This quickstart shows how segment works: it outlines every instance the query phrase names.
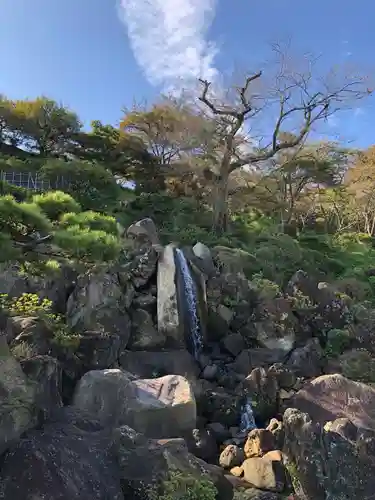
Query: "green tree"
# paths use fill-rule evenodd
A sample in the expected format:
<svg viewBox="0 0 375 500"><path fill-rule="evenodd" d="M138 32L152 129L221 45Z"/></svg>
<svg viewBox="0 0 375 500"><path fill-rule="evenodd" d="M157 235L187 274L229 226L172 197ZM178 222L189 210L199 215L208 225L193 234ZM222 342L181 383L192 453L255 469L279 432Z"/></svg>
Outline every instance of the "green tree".
<svg viewBox="0 0 375 500"><path fill-rule="evenodd" d="M80 130L82 125L77 115L62 105L53 100L43 96L32 100L17 100L11 102L12 110L12 115L19 123L19 127L18 131L23 135L23 139L31 150L35 151L42 156L46 156L51 155L58 156L64 153L67 148L72 136ZM13 133L17 129L14 126Z"/></svg>
<svg viewBox="0 0 375 500"><path fill-rule="evenodd" d="M104 215L81 212L79 219L80 206L74 199L65 193L48 192L42 195L32 196L30 200L19 202L11 195L0 196L0 253L2 261L39 262L47 261L53 258L59 261L67 259L75 259L83 262L106 261L115 259L119 254L121 247L116 223L114 219ZM66 214L71 213L70 217Z"/></svg>

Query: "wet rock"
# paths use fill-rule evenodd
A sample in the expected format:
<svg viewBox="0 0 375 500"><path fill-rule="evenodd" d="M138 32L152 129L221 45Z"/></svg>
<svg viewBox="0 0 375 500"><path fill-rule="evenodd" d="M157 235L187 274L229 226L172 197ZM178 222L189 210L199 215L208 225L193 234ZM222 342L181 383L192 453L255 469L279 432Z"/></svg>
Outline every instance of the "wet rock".
<svg viewBox="0 0 375 500"><path fill-rule="evenodd" d="M219 372L219 367L215 364L211 365L209 365L205 367L202 373L202 377L207 380L215 380Z"/></svg>
<svg viewBox="0 0 375 500"><path fill-rule="evenodd" d="M257 488L277 492L281 492L284 490L286 483L286 475L284 465L279 461L274 461L261 457L252 457L254 458L249 458L244 461L242 466L244 470L244 479Z"/></svg>
<svg viewBox="0 0 375 500"><path fill-rule="evenodd" d="M117 369L101 370L87 372L78 383L73 400L74 407L96 416L97 419L107 427L114 427L120 425L128 425L138 431L150 437L178 437L183 433L188 432L196 427L196 404L192 390L187 380L180 376L167 376L156 379L142 379L132 380L127 373Z"/></svg>
<svg viewBox="0 0 375 500"><path fill-rule="evenodd" d="M302 377L310 378L318 376L322 374L323 367L325 362L324 357L324 353L317 338L313 338L308 341L305 346L296 348L291 354L287 362L287 367L294 372L297 376Z"/></svg>
<svg viewBox="0 0 375 500"><path fill-rule="evenodd" d="M224 338L222 342L223 346L227 352L231 354L236 357L242 351L246 348L245 342L241 334L239 333L231 333Z"/></svg>
<svg viewBox="0 0 375 500"><path fill-rule="evenodd" d="M236 426L239 422L240 403L240 399L239 397L220 388L217 388L210 386L205 388L198 402L199 413L206 417L208 421L219 422L226 427Z"/></svg>
<svg viewBox="0 0 375 500"><path fill-rule="evenodd" d="M226 469L231 469L235 467L241 466L245 458L244 451L236 445L229 445L221 452L219 460L220 466Z"/></svg>
<svg viewBox="0 0 375 500"><path fill-rule="evenodd" d="M120 481L120 472L117 461L112 452L112 440L106 431L98 424L86 417L73 417L66 411L54 422L44 426L42 430L29 431L3 458L1 471L0 492L0 497L29 500L45 498L52 500L101 500L105 498L116 500L123 500L123 496Z"/></svg>
<svg viewBox="0 0 375 500"><path fill-rule="evenodd" d="M241 383L237 392L241 392L247 395L252 400L252 407L255 418L261 421L267 420L273 416L276 413L278 404L278 386L276 378L273 374L268 372L263 368L255 368L247 378Z"/></svg>
<svg viewBox="0 0 375 500"><path fill-rule="evenodd" d="M275 449L275 443L273 433L265 429L253 429L248 435L244 448L244 451L246 458L257 457L261 457L266 454L266 453Z"/></svg>
<svg viewBox="0 0 375 500"><path fill-rule="evenodd" d="M367 385L347 379L341 375L337 374L333 375L323 375L304 385L302 389L295 394L290 403L291 407L298 409L303 412L308 413L314 422L318 422L323 425L328 421L332 421L338 418L349 418L357 427L364 428L375 429L375 389Z"/></svg>

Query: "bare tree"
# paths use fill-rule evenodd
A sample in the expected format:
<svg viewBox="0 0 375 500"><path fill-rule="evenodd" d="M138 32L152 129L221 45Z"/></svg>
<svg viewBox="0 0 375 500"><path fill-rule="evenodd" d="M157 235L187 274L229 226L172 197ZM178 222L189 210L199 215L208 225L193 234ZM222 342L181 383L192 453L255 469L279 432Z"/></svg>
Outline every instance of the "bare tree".
<svg viewBox="0 0 375 500"><path fill-rule="evenodd" d="M258 92L251 91L255 83L265 77L262 70L246 77L243 86L235 87L236 101L230 104L218 104L215 96L211 91L211 82L200 79L201 91L199 101L204 104L210 115L216 117L220 126L220 145L222 153L215 174L215 195L213 228L218 232L224 231L228 224L228 183L230 174L237 169L246 166L257 166L273 158L281 151L297 147L305 141L309 133L317 123L326 120L340 110L347 108L356 101L372 92L365 87L365 77L349 74L342 78L337 72L331 71L324 80L313 78L314 60L310 59L307 71L301 71L292 69L286 56L276 44L273 49L278 57L277 71L272 88L263 96ZM277 115L273 122L272 131L255 145L248 144L247 148L243 147L243 132L252 129L255 122L273 113L277 106Z"/></svg>

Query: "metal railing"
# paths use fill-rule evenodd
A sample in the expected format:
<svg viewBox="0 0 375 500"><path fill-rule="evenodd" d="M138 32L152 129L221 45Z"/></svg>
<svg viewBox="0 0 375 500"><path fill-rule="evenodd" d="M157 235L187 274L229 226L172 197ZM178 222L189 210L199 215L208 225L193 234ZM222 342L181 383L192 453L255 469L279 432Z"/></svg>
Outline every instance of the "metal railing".
<svg viewBox="0 0 375 500"><path fill-rule="evenodd" d="M0 180L5 181L11 184L21 187L33 190L41 191L45 191L51 189L60 189L67 186L68 182L63 176L59 176L52 182L44 178L37 172L29 172L7 171L0 171Z"/></svg>

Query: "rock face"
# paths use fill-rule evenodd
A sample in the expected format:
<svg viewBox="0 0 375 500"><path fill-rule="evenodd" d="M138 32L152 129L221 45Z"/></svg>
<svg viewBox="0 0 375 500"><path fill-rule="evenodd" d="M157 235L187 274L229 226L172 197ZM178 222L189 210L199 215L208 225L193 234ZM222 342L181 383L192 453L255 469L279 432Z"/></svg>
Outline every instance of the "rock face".
<svg viewBox="0 0 375 500"><path fill-rule="evenodd" d="M105 499L118 500L124 500L121 488L120 479L120 470L116 459L112 451L112 441L109 435L99 424L85 416L67 411L59 413L56 421L45 426L42 431L37 430L27 433L12 450L5 455L0 474L0 497L29 500L46 498L56 500L101 500Z"/></svg>
<svg viewBox="0 0 375 500"><path fill-rule="evenodd" d="M133 238L135 239L144 241L146 243L158 245L159 241L158 233L155 225L151 218L145 218L133 224L127 229L126 233L129 238Z"/></svg>
<svg viewBox="0 0 375 500"><path fill-rule="evenodd" d="M314 422L318 422L323 425L327 422L343 417L349 419L356 425L361 428L375 429L375 389L362 383L352 381L338 374L333 375L323 375L304 385L302 389L295 394L290 403L291 406L303 412L308 413Z"/></svg>
<svg viewBox="0 0 375 500"><path fill-rule="evenodd" d="M130 337L130 321L127 313L123 295L123 290L121 286L117 274L107 272L105 273L92 274L78 279L76 287L73 293L69 298L67 304L67 316L70 326L85 332L91 332L97 334L108 334L112 333L116 335L120 338L122 347L125 348Z"/></svg>
<svg viewBox="0 0 375 500"><path fill-rule="evenodd" d="M375 431L359 429L347 419L338 419L324 429L321 425L314 423L308 415L295 409L288 409L284 415L283 422L285 430L285 440L284 451L287 457L294 463L296 468L294 480L299 484L297 494L302 498L321 500L333 499L337 500L352 499L372 499L375 487L374 465Z"/></svg>
<svg viewBox="0 0 375 500"><path fill-rule="evenodd" d="M192 389L187 380L180 376L171 375L155 379L144 379L132 380L127 373L117 369L112 370L94 371L86 373L77 386L73 401L74 407L96 416L105 426L112 427L123 425L128 425L147 436L163 438L180 436L186 432L192 431L196 426L196 405Z"/></svg>
<svg viewBox="0 0 375 500"><path fill-rule="evenodd" d="M184 347L183 332L183 327L181 324L178 310L176 278L176 268L174 256L174 245L168 245L165 248L158 262L157 279L157 285L158 289L157 298L157 319L158 329L166 338L173 347Z"/></svg>
<svg viewBox="0 0 375 500"><path fill-rule="evenodd" d="M5 337L1 334L0 339L0 392L1 396L0 413L0 453L2 453L19 438L22 433L31 428L37 423L36 394L36 387L27 378L23 372L19 363L11 356Z"/></svg>

